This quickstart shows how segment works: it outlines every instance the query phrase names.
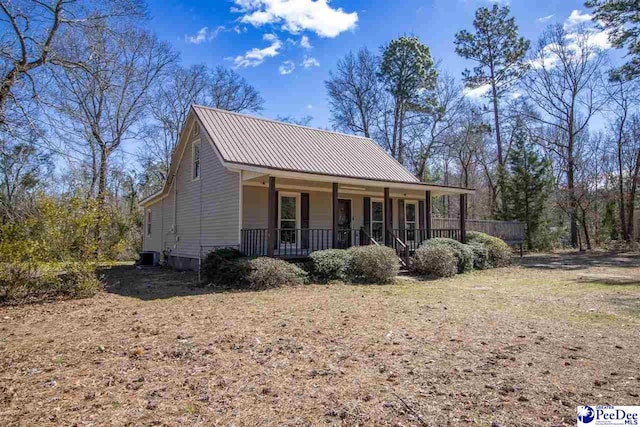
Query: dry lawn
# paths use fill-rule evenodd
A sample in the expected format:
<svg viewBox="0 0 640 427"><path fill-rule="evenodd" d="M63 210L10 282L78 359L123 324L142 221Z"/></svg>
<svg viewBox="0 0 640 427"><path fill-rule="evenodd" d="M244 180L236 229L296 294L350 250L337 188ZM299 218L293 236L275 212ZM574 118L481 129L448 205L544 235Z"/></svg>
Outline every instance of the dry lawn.
<svg viewBox="0 0 640 427"><path fill-rule="evenodd" d="M523 265L435 281L420 281L404 278L394 285L376 286L333 284L258 292L218 292L193 288L194 274L119 266L107 271L108 289L92 299L0 308L0 425L397 425L491 425L504 426L575 425L575 406L583 404L638 405L640 385L640 261L639 256L598 254L524 258Z"/></svg>

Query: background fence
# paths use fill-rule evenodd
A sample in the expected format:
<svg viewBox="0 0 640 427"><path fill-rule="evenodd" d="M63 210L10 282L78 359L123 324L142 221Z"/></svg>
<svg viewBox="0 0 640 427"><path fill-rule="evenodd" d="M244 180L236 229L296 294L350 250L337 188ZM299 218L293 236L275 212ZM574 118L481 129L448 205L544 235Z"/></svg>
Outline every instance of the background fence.
<svg viewBox="0 0 640 427"><path fill-rule="evenodd" d="M467 231L476 231L485 233L502 239L508 242L523 242L525 238L525 224L518 221L477 220L475 219L470 219L466 221ZM433 229L448 229L459 228L459 219L455 218L441 218L433 217Z"/></svg>

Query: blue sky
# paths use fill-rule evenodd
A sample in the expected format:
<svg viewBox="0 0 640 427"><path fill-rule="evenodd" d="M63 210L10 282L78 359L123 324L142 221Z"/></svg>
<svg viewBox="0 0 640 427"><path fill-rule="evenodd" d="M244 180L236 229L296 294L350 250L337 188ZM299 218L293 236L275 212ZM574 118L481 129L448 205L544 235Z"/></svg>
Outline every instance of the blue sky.
<svg viewBox="0 0 640 427"><path fill-rule="evenodd" d="M148 26L180 52L184 65L203 63L212 66L222 65L234 68L259 90L266 102L262 115L273 118L279 115L313 116L312 126L330 127L324 81L339 59L348 52L364 46L376 51L391 39L407 34L416 35L430 48L434 59L441 61L442 68L459 79L464 68L473 65L455 55L453 40L455 32L463 28L471 29L475 10L481 6L489 6L497 0L428 0L386 1L380 0L358 1L334 0L318 4L311 0L225 0L205 1L153 0L149 5L150 19ZM534 42L547 25L557 22L565 24L571 15L574 23L588 19L583 0L550 0L537 2L529 0L498 0L502 4L509 3L522 35ZM287 1L299 6L299 10L284 7ZM253 49L258 50L257 55L245 55Z"/></svg>

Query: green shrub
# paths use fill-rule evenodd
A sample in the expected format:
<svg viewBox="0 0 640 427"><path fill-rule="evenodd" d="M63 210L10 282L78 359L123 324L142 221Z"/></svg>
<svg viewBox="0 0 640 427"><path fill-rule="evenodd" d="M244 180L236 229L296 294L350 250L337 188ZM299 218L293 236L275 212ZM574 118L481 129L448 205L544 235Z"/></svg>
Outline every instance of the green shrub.
<svg viewBox="0 0 640 427"><path fill-rule="evenodd" d="M474 269L481 270L488 269L492 267L491 263L489 259L489 255L487 247L483 243L477 242L472 242L467 245L473 250L473 263Z"/></svg>
<svg viewBox="0 0 640 427"><path fill-rule="evenodd" d="M224 286L237 286L238 282L246 275L242 274L245 267L238 260L242 257L242 253L236 249L232 248L222 248L210 251L202 262L200 267L202 276L209 283Z"/></svg>
<svg viewBox="0 0 640 427"><path fill-rule="evenodd" d="M453 249L445 245L423 245L416 250L412 260L414 270L418 273L432 275L438 277L452 277L457 273L458 267L458 263L456 255Z"/></svg>
<svg viewBox="0 0 640 427"><path fill-rule="evenodd" d="M336 249L328 249L330 250L325 250L313 252L310 256L311 264L311 272L316 279L320 281L343 280L347 280L349 277L349 269L352 257L350 252L346 250Z"/></svg>
<svg viewBox="0 0 640 427"><path fill-rule="evenodd" d="M241 261L248 266L248 273L246 276L246 284L249 289L266 289L284 286L292 286L304 284L307 280L308 276L306 272L297 266L283 260L264 257Z"/></svg>
<svg viewBox="0 0 640 427"><path fill-rule="evenodd" d="M394 249L385 246L371 245L367 246L353 247L347 250L351 256L350 274L353 280L369 283L388 283L392 281L399 272L399 261Z"/></svg>
<svg viewBox="0 0 640 427"><path fill-rule="evenodd" d="M512 252L511 248L501 239L484 233L470 231L466 235L468 242L476 242L484 244L488 251L489 261L492 267L499 267L506 266L511 264Z"/></svg>
<svg viewBox="0 0 640 427"><path fill-rule="evenodd" d="M445 238L434 238L424 242L422 246L445 246L451 248L456 256L458 273L463 273L471 271L473 268L473 252L470 247L456 240Z"/></svg>
<svg viewBox="0 0 640 427"><path fill-rule="evenodd" d="M81 298L93 296L103 286L96 276L95 266L87 263L72 263L54 266L45 264L27 263L8 263L1 266L0 277L0 303L36 302L45 300L61 298Z"/></svg>

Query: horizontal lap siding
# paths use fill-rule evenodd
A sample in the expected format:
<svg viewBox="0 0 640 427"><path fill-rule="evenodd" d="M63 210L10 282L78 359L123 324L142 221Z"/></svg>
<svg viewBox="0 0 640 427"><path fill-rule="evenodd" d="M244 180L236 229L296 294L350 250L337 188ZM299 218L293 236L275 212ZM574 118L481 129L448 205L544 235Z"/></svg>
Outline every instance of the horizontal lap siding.
<svg viewBox="0 0 640 427"><path fill-rule="evenodd" d="M192 137L186 146L176 175L175 182L177 187L176 228L174 243L171 255L175 256L197 258L200 254L200 214L201 208L200 203L201 179L196 181L192 180L192 145L193 141L198 139ZM211 167L201 159L201 170ZM204 145L201 142L201 152Z"/></svg>
<svg viewBox="0 0 640 427"><path fill-rule="evenodd" d="M268 203L268 190L262 187L244 186L243 189L243 216L242 229L267 229Z"/></svg>
<svg viewBox="0 0 640 427"><path fill-rule="evenodd" d="M240 209L240 173L228 171L220 162L212 146L204 134L201 145L202 183L202 245L205 249L216 246L234 246L239 245Z"/></svg>
<svg viewBox="0 0 640 427"><path fill-rule="evenodd" d="M162 217L163 213L161 200L144 210L143 246L143 251L149 251L162 252L162 224L163 226ZM151 219L151 235L147 235L147 230L148 212L151 211L152 218Z"/></svg>

